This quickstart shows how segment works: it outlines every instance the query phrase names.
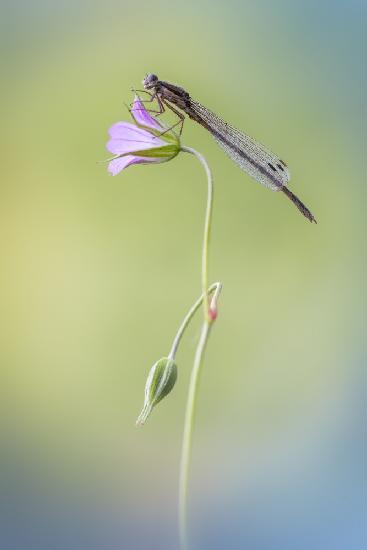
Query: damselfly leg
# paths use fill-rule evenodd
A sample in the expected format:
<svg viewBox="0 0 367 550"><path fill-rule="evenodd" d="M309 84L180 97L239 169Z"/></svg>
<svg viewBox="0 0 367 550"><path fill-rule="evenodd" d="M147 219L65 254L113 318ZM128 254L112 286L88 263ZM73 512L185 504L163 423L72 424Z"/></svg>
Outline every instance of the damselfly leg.
<svg viewBox="0 0 367 550"><path fill-rule="evenodd" d="M157 99L160 110L148 109L144 108L145 111L155 114L157 116L161 115L164 111L164 109L162 110L159 99L157 95L157 93L153 93L153 94L145 90L137 90L133 88L131 90L136 93L136 94L139 98L140 104L141 103L152 103L155 99L156 101ZM143 100L139 97L138 92L142 92L150 96L150 100ZM134 104L134 102L132 102L131 104L130 102L130 107L129 111L131 112L131 108Z"/></svg>
<svg viewBox="0 0 367 550"><path fill-rule="evenodd" d="M177 110L169 103L166 101L161 99L157 93L152 94L145 90L138 90L132 89L135 93L143 91L150 96L150 100L142 100L139 98L141 103L152 103L155 99L158 104L159 110L149 109L144 108L144 110L150 113L154 114L155 118L161 115L166 111L166 107L172 111L179 119L178 121L168 128L163 131L158 135L163 135L168 132L175 128L176 126L181 125L179 133L179 136L181 136L183 128L183 124L185 119L185 116ZM133 109L129 109L130 113L132 114ZM133 103L129 105L133 106Z"/></svg>
<svg viewBox="0 0 367 550"><path fill-rule="evenodd" d="M185 120L185 116L177 110L165 100L163 100L157 96L157 101L161 104L163 108L163 113L165 109L164 105L165 106L171 110L179 119L176 123L169 128L160 134L162 135L171 130L180 124L181 124L180 130L179 132L179 136L181 136L183 129L183 125Z"/></svg>

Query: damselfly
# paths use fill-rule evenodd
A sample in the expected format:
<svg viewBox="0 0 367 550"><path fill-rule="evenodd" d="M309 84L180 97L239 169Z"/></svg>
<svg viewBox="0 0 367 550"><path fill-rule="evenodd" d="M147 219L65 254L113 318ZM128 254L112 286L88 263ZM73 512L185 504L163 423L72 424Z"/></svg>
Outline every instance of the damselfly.
<svg viewBox="0 0 367 550"><path fill-rule="evenodd" d="M185 117L184 113L190 118L197 122L211 133L214 138L230 158L243 170L263 185L274 191L282 191L296 206L302 214L312 222L317 222L310 211L287 187L290 177L290 173L285 162L273 153L244 133L228 124L217 115L193 99L183 88L161 80L154 74L148 74L143 81L144 88L151 96L150 101L156 100L159 107L157 114L162 114L167 107L179 117L179 121L172 128L177 125L181 125L180 132L181 133Z"/></svg>

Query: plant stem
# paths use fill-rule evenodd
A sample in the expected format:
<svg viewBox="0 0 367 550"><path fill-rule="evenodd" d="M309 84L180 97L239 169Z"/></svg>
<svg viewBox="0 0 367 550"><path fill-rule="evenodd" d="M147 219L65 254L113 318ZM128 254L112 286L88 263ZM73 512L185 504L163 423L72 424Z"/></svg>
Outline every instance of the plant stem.
<svg viewBox="0 0 367 550"><path fill-rule="evenodd" d="M192 154L200 161L204 168L207 176L208 187L205 220L202 254L202 291L204 295L204 317L210 324L211 320L209 313L208 279L208 272L209 250L211 227L214 191L212 174L210 168L205 159L199 152L192 148L182 145L180 150Z"/></svg>
<svg viewBox="0 0 367 550"><path fill-rule="evenodd" d="M209 296L214 292L214 294L212 302L216 302L219 293L221 289L221 283L219 282L214 283L208 288L207 293L203 293L199 298L192 306L183 320L176 335L172 344L171 350L168 356L170 359L174 360L179 345L183 335L186 329L194 315L199 308L205 298L206 295Z"/></svg>
<svg viewBox="0 0 367 550"><path fill-rule="evenodd" d="M182 550L188 550L189 546L187 523L187 516L188 486L192 447L192 443L198 392L202 364L205 350L212 324L205 320L203 324L200 337L195 355L194 363L190 378L190 382L186 407L185 421L183 437L180 472L179 503L179 526L180 544Z"/></svg>
<svg viewBox="0 0 367 550"><path fill-rule="evenodd" d="M179 533L181 550L189 550L189 542L187 514L188 504L188 489L194 427L200 378L205 351L211 329L212 324L215 319L214 310L216 313L217 300L222 286L219 282L209 306L209 297L213 284L208 290L208 272L209 250L213 202L213 180L211 171L204 157L197 151L189 147L181 146L182 151L193 154L200 161L204 168L207 176L208 188L202 254L202 271L201 275L202 285L202 294L204 314L204 320L191 374L185 416L180 469L179 494ZM184 321L182 326L184 330L197 308L195 304ZM183 332L178 331L172 350L174 350L176 340L180 340Z"/></svg>

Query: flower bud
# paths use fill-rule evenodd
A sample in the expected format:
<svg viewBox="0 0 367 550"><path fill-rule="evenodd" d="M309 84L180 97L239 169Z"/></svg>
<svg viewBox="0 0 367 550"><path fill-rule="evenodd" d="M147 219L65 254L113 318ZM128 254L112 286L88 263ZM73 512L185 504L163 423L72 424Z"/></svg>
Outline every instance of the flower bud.
<svg viewBox="0 0 367 550"><path fill-rule="evenodd" d="M146 382L145 391L145 396L143 408L138 418L136 423L143 425L152 411L153 407L163 399L172 390L177 378L177 367L175 363L171 358L163 357L154 364L150 371Z"/></svg>

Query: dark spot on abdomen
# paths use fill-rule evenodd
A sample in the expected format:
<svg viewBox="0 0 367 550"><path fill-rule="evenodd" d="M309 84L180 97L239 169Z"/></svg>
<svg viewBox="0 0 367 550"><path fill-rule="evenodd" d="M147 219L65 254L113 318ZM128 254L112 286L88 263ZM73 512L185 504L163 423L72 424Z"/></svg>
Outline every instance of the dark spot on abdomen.
<svg viewBox="0 0 367 550"><path fill-rule="evenodd" d="M276 172L276 168L270 163L268 163L269 167L275 172Z"/></svg>

